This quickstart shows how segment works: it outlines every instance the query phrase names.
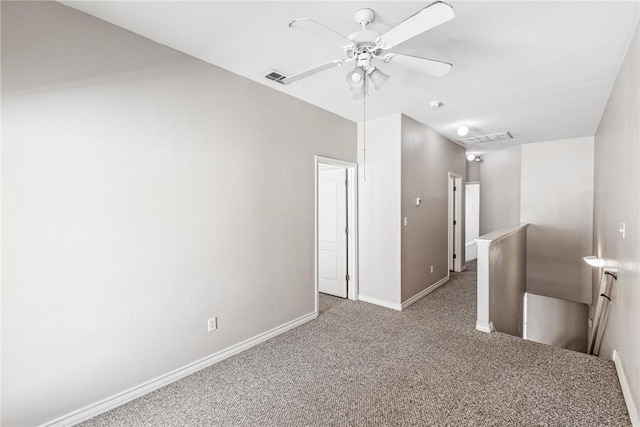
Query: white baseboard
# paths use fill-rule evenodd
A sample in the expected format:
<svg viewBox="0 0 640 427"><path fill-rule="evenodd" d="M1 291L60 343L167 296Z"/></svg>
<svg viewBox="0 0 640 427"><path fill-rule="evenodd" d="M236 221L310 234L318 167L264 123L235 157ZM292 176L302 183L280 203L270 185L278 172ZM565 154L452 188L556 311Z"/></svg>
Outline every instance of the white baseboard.
<svg viewBox="0 0 640 427"><path fill-rule="evenodd" d="M359 294L358 299L361 301L381 306L387 308L395 310L400 311L402 310L402 306L398 304L391 303L387 301L372 297L367 296L365 295Z"/></svg>
<svg viewBox="0 0 640 427"><path fill-rule="evenodd" d="M492 333L494 329L493 323L491 322L488 323L488 324L477 322L476 323L476 330L487 333Z"/></svg>
<svg viewBox="0 0 640 427"><path fill-rule="evenodd" d="M631 391L618 351L614 349L613 353L612 358L616 367L617 372L620 384L627 407L632 424L633 427L640 427L640 415L635 405Z"/></svg>
<svg viewBox="0 0 640 427"><path fill-rule="evenodd" d="M314 311L291 321L208 356L134 387L87 406L41 425L49 427L69 426L82 422L140 397L185 377L232 356L316 318L318 314Z"/></svg>
<svg viewBox="0 0 640 427"><path fill-rule="evenodd" d="M450 278L449 273L447 276L420 292L401 304L401 309L403 310L407 308L414 303L444 284L449 281Z"/></svg>

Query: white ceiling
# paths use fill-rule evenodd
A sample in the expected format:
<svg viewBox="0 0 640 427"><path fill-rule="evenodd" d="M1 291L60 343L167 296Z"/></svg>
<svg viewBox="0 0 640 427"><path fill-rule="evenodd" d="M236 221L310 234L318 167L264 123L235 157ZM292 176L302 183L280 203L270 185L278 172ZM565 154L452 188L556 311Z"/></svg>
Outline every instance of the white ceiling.
<svg viewBox="0 0 640 427"><path fill-rule="evenodd" d="M471 136L510 130L514 140L469 146L469 151L481 153L516 144L594 135L638 18L638 1L503 2L451 1L457 18L395 47L393 51L453 63L453 69L448 75L438 78L421 75L390 64L378 66L392 77L380 91L372 91L366 102L366 119L401 112L429 126L450 139L459 138L454 131L459 123L467 123ZM342 50L312 35L287 26L293 18L309 17L346 35L359 30L352 16L359 7L373 8L377 16L369 28L383 32L429 4L428 0L405 2L274 2L86 1L67 1L63 3L146 37L323 108L353 121L363 121L363 100L354 101L348 91L345 76L351 65L335 68L288 86L272 82L262 77L271 69L290 75L324 62L343 57ZM433 100L442 101L442 108L432 110L428 105Z"/></svg>

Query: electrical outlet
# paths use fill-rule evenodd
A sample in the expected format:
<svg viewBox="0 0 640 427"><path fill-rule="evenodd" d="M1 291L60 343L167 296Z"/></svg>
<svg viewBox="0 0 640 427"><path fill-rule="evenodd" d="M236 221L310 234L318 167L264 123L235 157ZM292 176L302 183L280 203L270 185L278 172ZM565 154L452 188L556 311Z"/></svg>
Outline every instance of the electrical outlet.
<svg viewBox="0 0 640 427"><path fill-rule="evenodd" d="M620 228L618 231L623 239L625 239L626 235L626 223L620 223Z"/></svg>
<svg viewBox="0 0 640 427"><path fill-rule="evenodd" d="M434 273L434 267L432 264L430 267L430 273Z"/></svg>
<svg viewBox="0 0 640 427"><path fill-rule="evenodd" d="M403 225L406 226L408 225L408 218L406 217L404 217L403 221Z"/></svg>
<svg viewBox="0 0 640 427"><path fill-rule="evenodd" d="M208 332L210 332L217 329L217 316L215 316L209 319L208 320Z"/></svg>

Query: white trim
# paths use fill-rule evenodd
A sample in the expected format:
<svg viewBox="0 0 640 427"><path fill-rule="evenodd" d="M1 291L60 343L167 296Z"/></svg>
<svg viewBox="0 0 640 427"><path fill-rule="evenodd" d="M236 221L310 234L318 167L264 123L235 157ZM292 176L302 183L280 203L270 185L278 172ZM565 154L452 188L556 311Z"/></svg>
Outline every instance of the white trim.
<svg viewBox="0 0 640 427"><path fill-rule="evenodd" d="M496 243L528 227L528 223L524 223L513 226L501 229L495 231L484 235L479 237L474 240L478 247L483 246L489 246L494 243Z"/></svg>
<svg viewBox="0 0 640 427"><path fill-rule="evenodd" d="M359 300L365 302L373 304L398 311L402 311L402 306L398 304L391 303L377 298L365 296L366 295L359 294Z"/></svg>
<svg viewBox="0 0 640 427"><path fill-rule="evenodd" d="M348 286L348 298L352 300L358 300L359 286L359 248L358 244L359 240L358 211L358 168L357 163L352 163L352 167L347 167L347 173L348 187L347 192L349 205L348 208L348 227L350 231L348 238L348 261L350 280L350 286Z"/></svg>
<svg viewBox="0 0 640 427"><path fill-rule="evenodd" d="M484 332L491 333L490 325L489 302L489 246L478 245L476 283L477 292L477 305L476 314L477 316L476 329Z"/></svg>
<svg viewBox="0 0 640 427"><path fill-rule="evenodd" d="M522 338L526 340L528 340L527 334L527 330L528 308L528 297L529 293L525 291L523 299L523 329Z"/></svg>
<svg viewBox="0 0 640 427"><path fill-rule="evenodd" d="M478 322L477 320L476 325L476 330L487 333L491 333L495 330L492 322L487 323L489 324Z"/></svg>
<svg viewBox="0 0 640 427"><path fill-rule="evenodd" d="M359 291L358 236L358 168L357 163L321 156L315 156L314 211L314 278L316 309L317 314L319 311L319 305L318 294L319 290L318 279L318 177L319 163L334 165L346 168L348 185L347 189L348 207L348 212L347 225L349 232L347 239L348 248L348 258L347 263L349 271L348 299L354 300L358 300Z"/></svg>
<svg viewBox="0 0 640 427"><path fill-rule="evenodd" d="M612 356L617 372L620 384L627 407L631 421L633 427L640 427L640 414L635 406L631 391L623 366L622 361L617 350L614 350Z"/></svg>
<svg viewBox="0 0 640 427"><path fill-rule="evenodd" d="M41 426L69 426L85 421L98 415L136 399L165 386L250 348L316 318L318 313L312 312L241 342L177 369L167 373L129 389L45 423Z"/></svg>
<svg viewBox="0 0 640 427"><path fill-rule="evenodd" d="M315 156L314 165L314 288L315 310L316 318L319 314L319 282L318 277L319 273L318 269L319 259L318 242L319 234L318 225L319 219L318 208L319 204L318 200L319 194L318 187L319 189L319 165L318 156Z"/></svg>
<svg viewBox="0 0 640 427"><path fill-rule="evenodd" d="M451 275L447 275L447 276L425 289L407 300L401 304L401 311L407 308L428 294L432 292L441 286L449 281Z"/></svg>

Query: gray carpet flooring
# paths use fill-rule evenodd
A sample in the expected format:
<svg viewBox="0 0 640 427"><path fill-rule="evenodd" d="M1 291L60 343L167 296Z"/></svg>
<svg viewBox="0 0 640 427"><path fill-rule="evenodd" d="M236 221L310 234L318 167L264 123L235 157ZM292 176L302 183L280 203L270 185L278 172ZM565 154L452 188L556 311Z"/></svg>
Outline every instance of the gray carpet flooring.
<svg viewBox="0 0 640 427"><path fill-rule="evenodd" d="M186 378L86 422L84 426L624 426L631 425L613 364L608 360L524 340L501 333L485 334L475 330L475 270L454 274L448 283L402 312L396 312L370 304L321 296L320 315L317 319Z"/></svg>

